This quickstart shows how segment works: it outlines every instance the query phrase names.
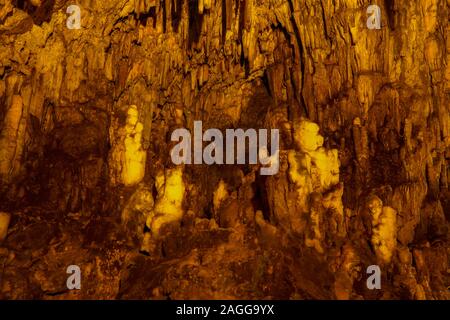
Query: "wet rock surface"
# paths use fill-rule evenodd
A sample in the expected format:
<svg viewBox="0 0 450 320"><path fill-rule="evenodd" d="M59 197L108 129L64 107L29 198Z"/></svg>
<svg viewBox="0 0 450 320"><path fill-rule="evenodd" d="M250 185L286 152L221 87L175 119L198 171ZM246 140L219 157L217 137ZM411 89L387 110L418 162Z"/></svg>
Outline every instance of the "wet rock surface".
<svg viewBox="0 0 450 320"><path fill-rule="evenodd" d="M438 0L381 2L381 30L369 30L366 24L369 1L279 0L155 0L77 1L81 11L81 30L67 28L69 0L18 1L0 0L0 299L449 299L450 143L450 1ZM179 127L193 130L195 120L201 120L204 128L280 129L279 173L271 176L260 176L260 165L173 165L170 155L172 132ZM77 264L82 271L82 290L68 290L66 268ZM382 290L368 290L366 268L377 264L381 270Z"/></svg>

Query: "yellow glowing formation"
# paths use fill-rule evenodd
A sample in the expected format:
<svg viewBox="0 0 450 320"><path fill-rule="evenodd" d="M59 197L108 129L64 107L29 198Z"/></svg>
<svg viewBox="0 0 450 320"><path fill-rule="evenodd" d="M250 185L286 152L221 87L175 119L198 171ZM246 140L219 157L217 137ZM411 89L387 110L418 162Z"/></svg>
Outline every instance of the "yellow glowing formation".
<svg viewBox="0 0 450 320"><path fill-rule="evenodd" d="M139 120L139 113L136 106L131 106L128 111L126 127L125 128L126 135L125 140L125 152L124 167L122 173L122 180L125 185L133 185L140 182L144 178L145 170L146 152L142 149L141 140L143 128L143 124Z"/></svg>
<svg viewBox="0 0 450 320"><path fill-rule="evenodd" d="M165 174L161 172L156 179L156 186L158 193L156 204L153 211L147 219L146 225L150 229L153 236L158 236L161 227L165 224L179 221L182 217L183 213L182 204L184 198L185 186L183 180L183 170L181 166L173 169L166 169Z"/></svg>

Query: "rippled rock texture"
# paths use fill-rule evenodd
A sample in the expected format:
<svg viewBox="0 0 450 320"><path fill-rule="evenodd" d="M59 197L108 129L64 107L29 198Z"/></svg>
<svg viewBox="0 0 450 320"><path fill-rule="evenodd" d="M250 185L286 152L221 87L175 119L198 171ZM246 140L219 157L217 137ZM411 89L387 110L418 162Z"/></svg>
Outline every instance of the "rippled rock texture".
<svg viewBox="0 0 450 320"><path fill-rule="evenodd" d="M112 1L76 0L0 0L0 298L5 299L224 299L449 299L450 141L450 0L118 0ZM260 176L259 165L174 165L171 160L171 133L178 128L192 129L195 120L202 120L204 128L280 129L279 174ZM66 268L78 264L82 273L81 290L68 290ZM379 265L381 272L381 289L370 290L366 285L368 266ZM369 29L367 8L374 3L381 8L381 29ZM80 8L80 29L73 28L73 11L66 11L73 4Z"/></svg>

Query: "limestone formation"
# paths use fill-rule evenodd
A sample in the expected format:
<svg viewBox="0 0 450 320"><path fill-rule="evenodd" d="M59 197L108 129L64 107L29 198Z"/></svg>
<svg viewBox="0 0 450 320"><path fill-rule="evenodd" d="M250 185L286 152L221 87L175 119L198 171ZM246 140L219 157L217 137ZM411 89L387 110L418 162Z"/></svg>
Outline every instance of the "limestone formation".
<svg viewBox="0 0 450 320"><path fill-rule="evenodd" d="M0 242L4 240L6 238L10 221L10 214L4 212L0 212Z"/></svg>
<svg viewBox="0 0 450 320"><path fill-rule="evenodd" d="M150 213L147 219L146 224L153 235L158 236L161 228L164 224L181 220L183 213L183 206L182 208L185 190L183 179L183 171L181 167L174 169L168 169L165 173L161 173L156 177L156 181L155 183L158 194L153 212Z"/></svg>
<svg viewBox="0 0 450 320"><path fill-rule="evenodd" d="M0 299L420 299L449 299L450 137L450 6L449 0L393 1L345 0L77 0L0 0ZM275 158L255 164L174 164L171 157L173 131L183 128L193 133L195 121L202 121L203 129L279 130L280 146ZM64 267L75 264L83 268L83 291L66 291ZM382 273L382 290L371 290L365 286L369 265L379 265ZM376 4L381 9L380 29L367 28L368 6ZM279 173L265 177L259 171L276 160ZM66 9L74 4L80 9L79 29L75 15Z"/></svg>

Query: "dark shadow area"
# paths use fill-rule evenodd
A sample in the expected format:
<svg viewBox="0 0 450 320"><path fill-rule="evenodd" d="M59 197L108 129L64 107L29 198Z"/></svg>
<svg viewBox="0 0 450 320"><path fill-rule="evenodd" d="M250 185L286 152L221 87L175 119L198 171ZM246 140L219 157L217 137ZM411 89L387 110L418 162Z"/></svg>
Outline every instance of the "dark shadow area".
<svg viewBox="0 0 450 320"><path fill-rule="evenodd" d="M388 26L391 30L395 30L395 0L384 0L386 11L388 18Z"/></svg>
<svg viewBox="0 0 450 320"><path fill-rule="evenodd" d="M171 21L174 32L178 32L179 26L181 22L182 17L183 5L183 0L172 0L171 13L172 21Z"/></svg>
<svg viewBox="0 0 450 320"><path fill-rule="evenodd" d="M200 38L203 21L204 17L198 13L198 0L191 0L193 1L189 1L188 7L189 13L189 39L188 43L189 49L191 49L193 44L198 42Z"/></svg>
<svg viewBox="0 0 450 320"><path fill-rule="evenodd" d="M51 18L55 4L55 0L46 0L42 1L42 4L38 7L34 6L30 1L26 0L14 0L12 3L15 7L24 11L28 13L32 17L33 21L36 25L41 25L45 22L50 22Z"/></svg>
<svg viewBox="0 0 450 320"><path fill-rule="evenodd" d="M155 28L156 28L156 7L152 7L148 12L149 13L142 13L138 15L136 15L136 19L138 20L140 25L147 26L147 25L149 18L153 18L153 23L152 27Z"/></svg>

